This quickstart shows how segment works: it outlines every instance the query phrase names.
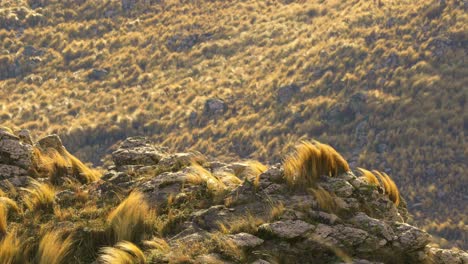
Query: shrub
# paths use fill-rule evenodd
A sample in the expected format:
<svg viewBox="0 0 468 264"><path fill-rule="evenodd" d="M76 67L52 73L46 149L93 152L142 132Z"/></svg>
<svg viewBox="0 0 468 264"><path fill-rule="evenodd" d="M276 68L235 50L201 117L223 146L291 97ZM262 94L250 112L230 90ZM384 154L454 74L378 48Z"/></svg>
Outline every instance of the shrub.
<svg viewBox="0 0 468 264"><path fill-rule="evenodd" d="M347 162L337 151L330 146L316 141L310 142L305 141L298 145L293 153L286 157L284 164L285 178L290 186L306 188L305 187L314 186L317 178L323 175L332 176L332 177L350 170Z"/></svg>

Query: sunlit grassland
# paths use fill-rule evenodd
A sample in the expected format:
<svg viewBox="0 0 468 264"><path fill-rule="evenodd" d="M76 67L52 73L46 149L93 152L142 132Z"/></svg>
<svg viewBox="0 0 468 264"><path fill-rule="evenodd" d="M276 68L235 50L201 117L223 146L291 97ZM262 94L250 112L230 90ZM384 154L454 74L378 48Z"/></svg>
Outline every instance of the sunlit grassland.
<svg viewBox="0 0 468 264"><path fill-rule="evenodd" d="M316 138L323 142L332 142L353 167L373 168L391 173L408 203L417 223L466 243L466 238L433 227L439 221L441 226L462 226L467 221L463 205L463 179L467 168L464 159L466 155L464 130L466 121L466 32L467 16L462 4L453 1L441 8L433 1L379 1L382 5L369 1L167 1L162 4L142 5L131 11L122 12L119 1L86 1L82 4L71 1L52 1L44 7L31 9L26 1L2 1L0 16L0 124L62 135L67 148L84 160L98 162L109 147L127 136L145 134L173 150L195 149L209 155L231 159L237 157L279 161L292 145L304 138ZM222 98L228 106L226 113L213 117L204 114L204 105L207 98ZM285 101L278 100L278 90L288 85L297 85L301 90ZM23 54L28 44L44 51L34 65ZM99 80L90 78L93 68L104 69L109 73ZM14 13L25 26L22 33L10 23ZM25 66L17 73L9 73L16 61ZM44 15L37 21L31 16L36 13Z"/></svg>

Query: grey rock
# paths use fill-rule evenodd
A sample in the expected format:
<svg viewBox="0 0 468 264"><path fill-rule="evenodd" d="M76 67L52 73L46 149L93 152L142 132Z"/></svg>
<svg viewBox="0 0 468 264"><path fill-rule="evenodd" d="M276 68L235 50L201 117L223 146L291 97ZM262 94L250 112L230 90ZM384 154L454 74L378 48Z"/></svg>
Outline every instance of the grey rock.
<svg viewBox="0 0 468 264"><path fill-rule="evenodd" d="M58 151L61 151L64 147L61 140L59 136L55 134L51 134L53 135L49 135L41 139L37 142L37 144L42 150L46 150L50 148L54 149Z"/></svg>
<svg viewBox="0 0 468 264"><path fill-rule="evenodd" d="M144 165L144 166L157 164L164 156L161 150L152 145L150 141L146 138L142 137L133 137L125 140L120 146L117 150L112 153L112 159L117 167L128 165Z"/></svg>
<svg viewBox="0 0 468 264"><path fill-rule="evenodd" d="M264 224L259 227L259 231L269 233L277 237L284 239L294 239L304 235L308 232L314 229L314 226L308 223L301 220L287 220L285 221L279 221L272 223L268 223Z"/></svg>
<svg viewBox="0 0 468 264"><path fill-rule="evenodd" d="M99 69L93 68L89 74L88 73L88 78L92 80L101 80L108 75L108 71L104 69Z"/></svg>
<svg viewBox="0 0 468 264"><path fill-rule="evenodd" d="M450 249L452 250L429 247L428 250L429 256L431 259L432 263L439 264L464 264L468 263L468 253L458 249Z"/></svg>
<svg viewBox="0 0 468 264"><path fill-rule="evenodd" d="M405 251L416 251L421 249L425 247L430 241L430 235L426 232L413 226L409 225L405 223L397 223L395 231L398 237L398 243L394 243L395 246L401 248Z"/></svg>
<svg viewBox="0 0 468 264"><path fill-rule="evenodd" d="M211 98L207 100L206 100L204 108L204 114L210 116L216 115L220 115L224 114L227 110L228 109L227 105L223 100L216 98Z"/></svg>
<svg viewBox="0 0 468 264"><path fill-rule="evenodd" d="M246 233L239 233L237 234L228 236L236 245L237 246L241 248L252 248L256 247L260 245L265 241L253 235Z"/></svg>
<svg viewBox="0 0 468 264"><path fill-rule="evenodd" d="M393 240L395 236L395 234L390 226L383 221L377 220L379 219L372 218L368 216L364 213L363 212L359 212L358 214L351 219L350 218L350 222L372 234L382 237L389 241Z"/></svg>

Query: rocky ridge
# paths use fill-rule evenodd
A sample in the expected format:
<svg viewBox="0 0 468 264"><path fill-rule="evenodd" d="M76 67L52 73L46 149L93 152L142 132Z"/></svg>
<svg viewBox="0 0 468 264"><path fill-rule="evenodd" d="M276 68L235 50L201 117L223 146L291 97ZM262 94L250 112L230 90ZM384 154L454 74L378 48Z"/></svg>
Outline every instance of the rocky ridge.
<svg viewBox="0 0 468 264"><path fill-rule="evenodd" d="M293 190L285 182L283 164L275 164L264 168L247 161L228 163L209 161L199 153L167 153L166 149L154 145L144 137L127 138L112 155L114 165L109 168L99 180L82 186L91 199L102 201L116 198L116 194L126 194L136 190L143 193L148 204L158 211L159 216L169 218L170 213L175 215L170 224L160 235L171 248L163 254L146 251L148 263L174 263L174 252L180 252L181 248L202 246L206 249L198 252L184 251L189 256L188 263L413 263L468 263L468 254L461 250L440 249L430 245L431 236L423 230L404 222L409 218L404 201L397 207L381 190L350 171L335 177L321 176L317 182L316 190L321 190L322 196L313 190ZM48 142L48 147L61 143L56 135L40 140L34 144L25 130L17 135L3 128L0 132L0 187L6 187L8 182L17 187L26 186L30 178L28 173L32 168L32 147ZM74 190L65 190L55 194L58 201L68 195L73 196ZM203 181L194 180L195 174Z"/></svg>

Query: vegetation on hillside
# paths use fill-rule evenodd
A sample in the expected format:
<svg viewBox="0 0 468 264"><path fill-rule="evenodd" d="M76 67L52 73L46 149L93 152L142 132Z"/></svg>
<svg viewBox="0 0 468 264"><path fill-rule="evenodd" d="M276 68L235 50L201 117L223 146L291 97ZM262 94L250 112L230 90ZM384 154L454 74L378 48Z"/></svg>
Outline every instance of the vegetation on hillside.
<svg viewBox="0 0 468 264"><path fill-rule="evenodd" d="M96 162L120 140L132 135L148 135L171 150L196 149L209 155L231 159L238 157L279 162L292 145L304 138L316 138L324 142L332 142L349 162L350 167L374 168L392 175L408 203L416 223L460 246L466 245L466 135L467 124L466 97L467 70L466 57L468 18L464 1L339 1L291 1L283 0L261 1L185 1L173 0L151 1L110 1L7 0L0 2L0 124L13 127L60 134L69 150L83 160ZM212 109L209 99L219 99L220 108Z"/></svg>

